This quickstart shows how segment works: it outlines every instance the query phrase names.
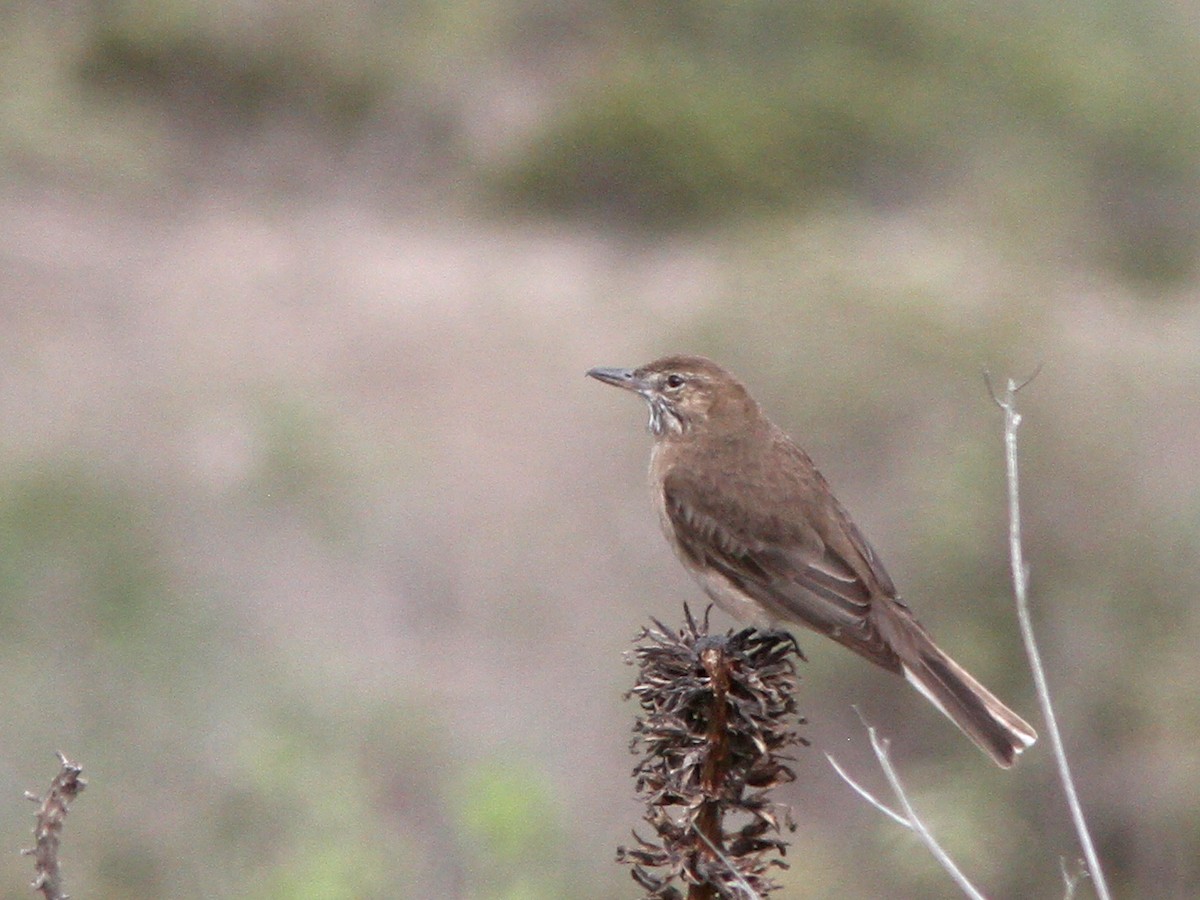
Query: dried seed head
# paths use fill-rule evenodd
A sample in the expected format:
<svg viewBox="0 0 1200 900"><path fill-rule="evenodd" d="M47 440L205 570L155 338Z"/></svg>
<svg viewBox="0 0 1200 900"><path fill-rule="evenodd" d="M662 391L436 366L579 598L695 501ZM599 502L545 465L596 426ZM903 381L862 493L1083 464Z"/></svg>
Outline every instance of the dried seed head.
<svg viewBox="0 0 1200 900"><path fill-rule="evenodd" d="M778 886L766 874L771 867L785 867L782 827L794 828L789 812L768 799L769 789L795 779L786 754L790 747L807 744L794 729L805 721L795 714L796 657L803 658L791 635L750 629L709 636L706 616L699 625L685 606L686 626L677 633L655 620L654 627L643 630L628 658L638 669L638 678L630 693L640 704L631 750L640 757L633 771L637 790L646 805L645 819L655 829L656 842L633 834L638 846L618 848L618 860L634 865L632 876L651 898L682 898L674 883L707 887L713 897L763 896Z"/></svg>

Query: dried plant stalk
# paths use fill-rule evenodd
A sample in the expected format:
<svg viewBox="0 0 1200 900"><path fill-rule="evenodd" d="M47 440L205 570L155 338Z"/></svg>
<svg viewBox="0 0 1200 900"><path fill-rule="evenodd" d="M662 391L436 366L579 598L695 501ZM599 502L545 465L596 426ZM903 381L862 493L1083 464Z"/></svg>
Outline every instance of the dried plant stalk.
<svg viewBox="0 0 1200 900"><path fill-rule="evenodd" d="M43 798L29 792L25 793L27 798L40 804L34 829L35 846L21 852L34 858L36 876L31 886L48 900L67 900L68 896L63 889L58 854L63 826L70 804L86 786L86 781L80 777L83 769L59 753L61 769L51 782L50 789Z"/></svg>
<svg viewBox="0 0 1200 900"><path fill-rule="evenodd" d="M790 634L749 629L714 636L707 633L707 618L699 625L685 606L686 627L677 633L658 622L642 632L629 660L640 668L631 694L641 706L631 750L640 757L633 774L656 840L645 839L633 833L638 846L618 848L618 860L633 865L632 876L651 898L683 898L677 884L687 885L689 900L722 897L760 897L779 886L768 876L770 868L785 868L782 828L795 829L788 812L768 798L772 788L795 779L785 751L805 742L794 728L805 721L796 715L794 658L803 658Z"/></svg>

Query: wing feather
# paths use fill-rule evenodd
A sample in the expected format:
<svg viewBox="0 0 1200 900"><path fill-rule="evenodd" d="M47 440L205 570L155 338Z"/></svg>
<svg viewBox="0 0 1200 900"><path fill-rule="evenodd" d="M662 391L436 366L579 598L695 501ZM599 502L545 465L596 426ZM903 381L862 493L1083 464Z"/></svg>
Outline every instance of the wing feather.
<svg viewBox="0 0 1200 900"><path fill-rule="evenodd" d="M871 588L858 572L865 566L875 569L865 557L857 568L830 545L814 528L806 525L787 528L780 523L757 519L752 509L716 509L715 501L729 506L731 494L700 491L676 471L663 481L663 512L681 553L696 569L718 571L734 588L760 603L775 619L799 623L831 637L885 667L898 670L898 663L875 629L870 615L872 598Z"/></svg>

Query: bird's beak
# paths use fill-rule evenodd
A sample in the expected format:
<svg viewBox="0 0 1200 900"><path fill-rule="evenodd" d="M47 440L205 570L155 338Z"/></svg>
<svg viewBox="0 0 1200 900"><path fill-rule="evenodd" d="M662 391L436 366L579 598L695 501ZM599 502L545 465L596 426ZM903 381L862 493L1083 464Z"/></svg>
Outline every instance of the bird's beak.
<svg viewBox="0 0 1200 900"><path fill-rule="evenodd" d="M589 370L586 375L608 384L643 394L647 391L649 386L645 380L637 375L635 370L624 368L607 368L598 367Z"/></svg>

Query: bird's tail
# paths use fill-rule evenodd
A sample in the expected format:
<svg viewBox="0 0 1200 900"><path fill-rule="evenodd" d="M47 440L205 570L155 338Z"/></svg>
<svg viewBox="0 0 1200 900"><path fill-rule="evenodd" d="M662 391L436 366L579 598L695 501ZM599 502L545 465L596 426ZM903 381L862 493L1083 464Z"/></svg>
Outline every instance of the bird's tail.
<svg viewBox="0 0 1200 900"><path fill-rule="evenodd" d="M935 645L926 635L922 634L925 639L919 642L912 656L901 661L904 677L913 685L1001 767L1012 767L1017 755L1037 741L1036 731Z"/></svg>

